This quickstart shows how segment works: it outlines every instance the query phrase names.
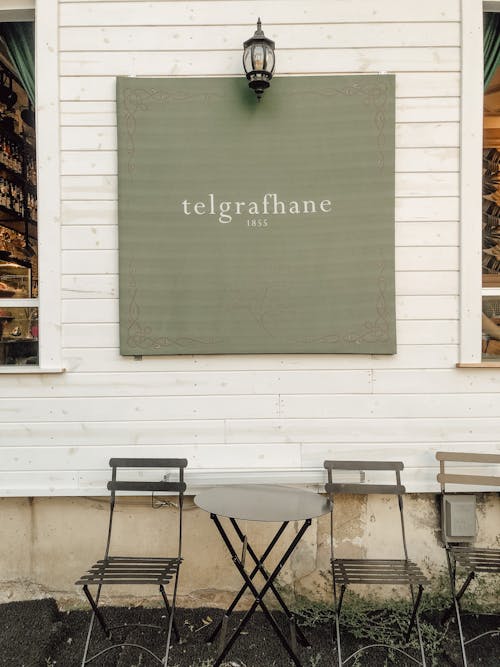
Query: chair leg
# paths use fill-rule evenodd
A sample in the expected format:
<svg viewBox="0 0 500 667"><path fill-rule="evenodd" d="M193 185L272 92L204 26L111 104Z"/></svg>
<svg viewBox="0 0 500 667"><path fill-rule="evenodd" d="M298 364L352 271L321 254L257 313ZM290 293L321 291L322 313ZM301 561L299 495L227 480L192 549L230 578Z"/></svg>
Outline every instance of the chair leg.
<svg viewBox="0 0 500 667"><path fill-rule="evenodd" d="M413 606L412 614L409 625L406 635L406 642L409 642L412 629L418 614L418 608L420 604L422 596L423 590L423 586L419 585L417 594L416 599L414 595L413 586L410 586L411 596L414 603Z"/></svg>
<svg viewBox="0 0 500 667"><path fill-rule="evenodd" d="M167 637L167 644L164 657L162 663L164 667L168 667L168 663L170 647L171 634L173 629L178 641L180 641L180 636L175 621L176 600L180 567L180 563L179 561L175 576L174 587L172 597L172 604L170 609L166 595L163 586L159 587L162 589L162 595L166 605L169 610L169 623Z"/></svg>
<svg viewBox="0 0 500 667"><path fill-rule="evenodd" d="M419 584L417 595L415 598L413 586L411 584L410 589L412 600L414 601L412 613L406 637L406 642L409 643L413 625L416 625L417 633L421 655L422 667L426 667L425 653L422 634L420 624L419 614L418 612L423 592L423 586Z"/></svg>
<svg viewBox="0 0 500 667"><path fill-rule="evenodd" d="M340 625L340 614L336 605L334 611L335 617L336 639L337 644L338 666L342 667L343 663L342 656L341 642Z"/></svg>
<svg viewBox="0 0 500 667"><path fill-rule="evenodd" d="M95 614L92 612L87 635L81 665L81 667L85 667L87 660L87 656L90 644L93 628L95 618Z"/></svg>
<svg viewBox="0 0 500 667"><path fill-rule="evenodd" d="M97 617L106 637L111 640L111 634L100 611L97 606L99 601L102 585L100 584L97 590L96 599L93 598L87 586L82 587L93 611L91 615L81 665L81 667L85 667L87 663L87 657L90 645L95 619Z"/></svg>
<svg viewBox="0 0 500 667"><path fill-rule="evenodd" d="M420 624L420 620L418 614L417 615L415 621L419 643L421 654L422 663L422 667L426 667L426 663L424 646L421 628Z"/></svg>
<svg viewBox="0 0 500 667"><path fill-rule="evenodd" d="M337 601L337 587L335 578L334 563L332 559L331 566L332 576L334 609L335 629L336 634L335 638L337 646L338 667L342 667L343 663L342 654L340 628L340 616L343 599L346 587L343 583L341 586L340 598Z"/></svg>
<svg viewBox="0 0 500 667"><path fill-rule="evenodd" d="M339 617L340 617L342 606L344 595L346 589L346 585L342 585L339 599L338 604L338 613Z"/></svg>
<svg viewBox="0 0 500 667"><path fill-rule="evenodd" d="M163 598L165 606L169 615L169 619L173 612L171 608L163 585L160 585L159 589ZM178 643L180 640L180 636L178 628L174 617L172 623L173 631Z"/></svg>
<svg viewBox="0 0 500 667"><path fill-rule="evenodd" d="M460 597L457 597L456 590L456 566L452 565L450 551L446 549L447 560L449 575L450 587L453 603L444 618L448 618L451 609L454 609L458 630L461 649L463 667L468 667L462 625L461 621L460 606L459 602L460 598L464 593L472 578L469 576L464 584L461 588Z"/></svg>
<svg viewBox="0 0 500 667"><path fill-rule="evenodd" d="M96 616L102 628L105 635L108 639L112 638L111 632L108 628L104 618L101 612L98 607L98 602L94 600L87 586L84 584L83 589L85 594L93 610L94 615ZM100 586L97 592L100 593Z"/></svg>

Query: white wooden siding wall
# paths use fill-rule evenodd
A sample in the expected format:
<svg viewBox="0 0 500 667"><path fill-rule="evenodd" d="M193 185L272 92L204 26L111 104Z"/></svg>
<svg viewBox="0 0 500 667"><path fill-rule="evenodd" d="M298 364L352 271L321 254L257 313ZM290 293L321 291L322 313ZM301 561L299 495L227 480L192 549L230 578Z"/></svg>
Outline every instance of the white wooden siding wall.
<svg viewBox="0 0 500 667"><path fill-rule="evenodd" d="M227 469L228 479L260 470L276 479L315 482L324 457L401 458L406 464L405 479L409 490L437 490L434 452L439 449L498 451L500 374L494 371L454 369L458 358L460 0L370 0L145 2L60 0L60 88L62 191L63 336L65 375L2 377L0 495L85 494L102 492L111 455L188 456L193 480ZM120 357L118 349L118 293L115 76L220 76L241 74L241 44L252 32L260 14L266 34L277 43L277 75L396 72L397 76L396 203L397 356L300 355L211 356L133 359Z"/></svg>

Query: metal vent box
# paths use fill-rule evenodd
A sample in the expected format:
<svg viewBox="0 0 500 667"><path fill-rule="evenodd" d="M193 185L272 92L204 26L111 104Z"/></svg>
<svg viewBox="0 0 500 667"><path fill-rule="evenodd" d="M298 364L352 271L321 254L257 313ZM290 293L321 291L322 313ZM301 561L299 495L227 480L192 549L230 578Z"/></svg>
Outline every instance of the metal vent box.
<svg viewBox="0 0 500 667"><path fill-rule="evenodd" d="M445 539L451 542L472 542L475 538L477 533L476 520L476 499L475 495L447 495L445 494L443 498L443 528Z"/></svg>

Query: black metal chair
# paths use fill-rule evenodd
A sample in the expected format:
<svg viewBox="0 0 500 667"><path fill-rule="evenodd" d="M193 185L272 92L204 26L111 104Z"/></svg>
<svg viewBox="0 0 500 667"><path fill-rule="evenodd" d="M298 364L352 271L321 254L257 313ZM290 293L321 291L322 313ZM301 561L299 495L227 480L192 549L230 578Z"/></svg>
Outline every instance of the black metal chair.
<svg viewBox="0 0 500 667"><path fill-rule="evenodd" d="M425 667L425 655L418 613L424 586L428 582L419 567L409 559L407 550L403 506L403 496L406 488L401 484L400 472L404 467L402 462L359 461L346 461L326 460L323 464L329 474L325 489L331 500L330 526L331 534L331 569L333 584L334 612L338 663L339 667L344 666L362 652L370 648L385 648L401 653L408 659ZM348 585L405 585L409 587L413 605L411 616L405 638L407 644L410 639L412 628L416 626L421 655L421 662L398 647L381 644L373 644L360 648L344 659L342 653L340 626L340 619L344 595ZM347 559L334 557L334 527L335 495L340 493L351 494L386 494L397 495L400 517L403 553L403 559ZM395 484L376 484L363 482L366 470L372 474L391 472L395 474ZM360 482L355 483L343 483L334 481L333 476L334 471L354 471L359 473Z"/></svg>
<svg viewBox="0 0 500 667"><path fill-rule="evenodd" d="M460 600L478 573L485 574L500 574L500 549L473 547L475 536L457 537L447 534L444 518L445 514L445 500L451 496L446 491L446 485L491 486L500 487L500 475L486 474L464 474L467 471L454 469L453 472L446 471L446 463L470 464L491 467L495 465L500 465L500 455L490 454L437 452L436 457L440 464L440 471L436 478L441 485L442 538L446 553L452 599L452 604L442 618L444 623L454 612L457 624L460 642L463 666L467 667L466 645L470 644L487 635L500 633L500 629L486 631L465 640L462 627ZM461 586L457 593L457 574L464 576Z"/></svg>
<svg viewBox="0 0 500 667"><path fill-rule="evenodd" d="M187 459L174 459L112 458L109 463L112 469L112 477L107 486L110 491L110 510L107 539L104 558L96 562L75 584L81 586L93 610L88 631L82 662L82 667L114 649L129 646L141 649L166 667L168 660L172 630L179 642L179 633L174 618L179 572L182 560L182 521L183 497L186 486L184 482L184 469L187 465ZM146 492L153 493L176 494L177 499L178 523L177 555L169 557L135 557L110 555L110 549L117 492L125 492L129 494L140 494ZM126 626L109 627L99 606L102 587L110 585L140 585L145 584L158 586L168 615L168 623L166 627L154 626L161 630L168 630L164 657L160 657L144 646L125 642L113 642L113 632ZM94 623L96 617L106 637L113 643L88 658ZM162 478L158 481L139 481L136 475L130 474L132 469L157 469ZM174 584L171 606L164 588L174 579ZM123 469L129 472L129 480L117 479ZM172 505L171 501L157 501L157 506ZM178 481L169 481L170 474L174 474L177 470ZM90 591L89 586L98 586L94 597Z"/></svg>

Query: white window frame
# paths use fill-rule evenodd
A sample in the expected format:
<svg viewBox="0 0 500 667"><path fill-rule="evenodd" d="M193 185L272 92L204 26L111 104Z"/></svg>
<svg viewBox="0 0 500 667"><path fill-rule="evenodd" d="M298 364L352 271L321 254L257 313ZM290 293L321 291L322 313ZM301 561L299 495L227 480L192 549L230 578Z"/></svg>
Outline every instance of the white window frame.
<svg viewBox="0 0 500 667"><path fill-rule="evenodd" d="M39 366L0 366L0 374L13 373L45 373L62 371L61 340L61 243L60 220L60 129L59 106L58 27L58 0L1 0L0 22L4 14L4 20L35 20L35 40L36 130L38 230L39 294L38 299L12 300L0 300L0 306L21 307L33 306L39 308Z"/></svg>

